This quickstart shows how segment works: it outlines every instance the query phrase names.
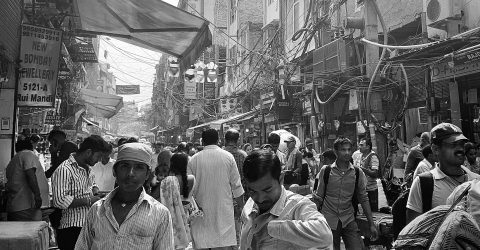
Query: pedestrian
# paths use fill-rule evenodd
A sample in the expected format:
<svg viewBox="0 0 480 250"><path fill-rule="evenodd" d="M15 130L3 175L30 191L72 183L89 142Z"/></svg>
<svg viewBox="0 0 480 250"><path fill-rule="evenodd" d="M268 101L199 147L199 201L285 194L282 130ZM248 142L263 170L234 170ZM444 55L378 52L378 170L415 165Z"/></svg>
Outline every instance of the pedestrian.
<svg viewBox="0 0 480 250"><path fill-rule="evenodd" d="M6 167L6 185L7 205L6 203L7 219L10 221L38 221L42 220L42 215L41 208L50 207L49 190L47 181L44 170L38 158L33 151L33 146L30 140L25 139L17 142L15 146L16 153Z"/></svg>
<svg viewBox="0 0 480 250"><path fill-rule="evenodd" d="M65 250L74 249L76 240L85 221L88 210L92 204L99 200L98 189L95 185L93 172L90 167L96 164L108 150L108 144L99 136L93 135L86 138L80 145L78 152L73 154L59 166L52 176L53 205L58 208L62 209L60 224L57 233L58 249Z"/></svg>
<svg viewBox="0 0 480 250"><path fill-rule="evenodd" d="M379 176L379 160L377 155L372 149L372 144L371 140L367 138L362 138L359 143L359 149L362 154L361 155L359 165L356 167L360 167L365 174L367 179L367 184L366 189L370 204L371 212L378 212L378 192L377 179Z"/></svg>
<svg viewBox="0 0 480 250"><path fill-rule="evenodd" d="M170 161L172 156L172 152L169 150L163 150L158 154L157 161L157 165L155 169L155 174L151 182L151 189L152 187L151 196L153 197L157 200L160 200L160 184L163 179L168 176L168 174L170 166Z"/></svg>
<svg viewBox="0 0 480 250"><path fill-rule="evenodd" d="M407 156L407 160L406 163L404 175L407 179L409 174L413 174L420 161L424 160L421 150L425 147L429 145L430 145L430 133L428 132L423 132L420 137L420 144L412 148L411 149Z"/></svg>
<svg viewBox="0 0 480 250"><path fill-rule="evenodd" d="M59 130L52 130L49 134L47 140L49 141L50 145L51 161L51 165L49 169L45 172L46 178L51 178L51 177L55 171L60 165L62 163L69 158L71 154L77 152L78 148L76 144L66 139L66 135L63 131Z"/></svg>
<svg viewBox="0 0 480 250"><path fill-rule="evenodd" d="M218 133L215 129L208 129L202 132L202 141L205 146L203 150L192 157L188 164L188 168L195 177L198 184L194 190L193 196L197 202L199 207L203 208L204 216L197 218L193 221L191 227L194 249L231 249L237 246L234 219L234 214L242 212L233 208L233 198L238 205L238 208L243 207L243 197L244 191L234 157L229 153L218 146L218 142L219 138Z"/></svg>
<svg viewBox="0 0 480 250"><path fill-rule="evenodd" d="M113 151L113 145L109 144L106 152L102 155L102 159L91 168L95 177L95 182L101 192L109 192L113 190L115 186L115 178L113 175L113 165L115 164L115 160L110 157Z"/></svg>
<svg viewBox="0 0 480 250"><path fill-rule="evenodd" d="M277 134L272 132L272 133L269 134L267 139L268 143L272 148L272 149L278 157L280 161L282 166L282 170L284 169L286 158L285 154L279 150L280 141L281 141L280 135Z"/></svg>
<svg viewBox="0 0 480 250"><path fill-rule="evenodd" d="M419 175L425 172L427 172L433 169L435 165L438 160L436 156L433 152L431 146L427 146L422 149L422 153L424 157L424 161L423 159L418 165L414 173L413 178L414 179Z"/></svg>
<svg viewBox="0 0 480 250"><path fill-rule="evenodd" d="M353 166L351 162L352 148L353 144L349 139L340 137L334 143L334 150L337 158L335 162L330 165L326 165L320 170L318 187L312 196L316 202L320 212L324 215L332 231L333 237L333 245L335 250L340 250L340 239L342 238L345 245L346 249L363 249L364 245L355 218L356 208L360 202L369 224L370 238L376 240L378 233L374 223L366 189L367 183L365 175L361 169Z"/></svg>
<svg viewBox="0 0 480 250"><path fill-rule="evenodd" d="M120 147L117 160L114 166L114 173L118 187L91 207L89 211L75 247L76 250L91 249L127 249L132 250L143 249L173 250L174 246L172 221L170 213L166 207L145 192L143 185L150 175L151 151L146 144L138 143L127 143Z"/></svg>
<svg viewBox="0 0 480 250"><path fill-rule="evenodd" d="M472 172L467 168L461 165L465 162L465 144L468 140L463 134L460 128L450 123L442 123L432 128L431 133L432 142L431 147L433 152L438 159L438 162L433 170L420 175L414 179L410 191L407 203L406 221L408 223L425 212L440 205L445 205L448 197L456 187L465 182L475 179L480 179L479 175ZM427 186L420 183L422 177L428 180L428 191L423 189Z"/></svg>
<svg viewBox="0 0 480 250"><path fill-rule="evenodd" d="M287 145L287 150L285 166L285 170L289 170L300 173L302 161L303 156L301 152L296 148L296 140L294 136L290 134L284 141Z"/></svg>
<svg viewBox="0 0 480 250"><path fill-rule="evenodd" d="M249 143L247 143L243 145L242 150L246 152L247 154L247 155L251 153L253 150L253 148L251 144Z"/></svg>
<svg viewBox="0 0 480 250"><path fill-rule="evenodd" d="M37 150L38 145L42 139L39 135L35 134L34 134L27 138L30 140L30 141L33 147L33 151L37 157L40 157L40 154Z"/></svg>
<svg viewBox="0 0 480 250"><path fill-rule="evenodd" d="M328 149L322 153L322 160L323 166L327 166L333 164L336 160L336 156L334 151L330 149ZM315 181L314 183L313 190L316 191L318 186L320 174L320 172L319 170L315 177Z"/></svg>
<svg viewBox="0 0 480 250"><path fill-rule="evenodd" d="M317 211L315 204L305 197L291 192L285 189L279 182L281 167L279 159L273 152L263 150L252 152L246 159L243 168L249 189L251 190L251 197L247 202L242 212L242 218L243 224L241 238L241 249L273 249L277 250L290 249L307 249L311 248L320 249L329 249L332 245L332 233L323 215Z"/></svg>
<svg viewBox="0 0 480 250"><path fill-rule="evenodd" d="M464 166L470 170L475 173L480 174L480 163L477 158L477 149L473 143L469 142L465 144L465 153L466 159L464 163Z"/></svg>
<svg viewBox="0 0 480 250"><path fill-rule="evenodd" d="M316 156L317 154L317 153L313 147L313 143L312 139L308 138L305 141L306 148L305 149L306 152L312 153L313 156Z"/></svg>

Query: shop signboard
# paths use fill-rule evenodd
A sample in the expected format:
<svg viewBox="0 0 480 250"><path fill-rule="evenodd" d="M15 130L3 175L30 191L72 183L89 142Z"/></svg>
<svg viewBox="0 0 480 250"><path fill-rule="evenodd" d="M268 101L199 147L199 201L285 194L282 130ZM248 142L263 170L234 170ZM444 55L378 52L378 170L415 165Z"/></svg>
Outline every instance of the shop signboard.
<svg viewBox="0 0 480 250"><path fill-rule="evenodd" d="M55 111L51 110L49 111L48 111L45 117L45 121L44 124L48 124L58 126L62 125L61 124L61 116L55 113Z"/></svg>
<svg viewBox="0 0 480 250"><path fill-rule="evenodd" d="M431 78L432 82L435 82L452 78L457 77L468 75L475 73L480 72L480 60L472 60L470 61L465 61L459 64L455 63L452 66L451 62L445 61L431 66Z"/></svg>
<svg viewBox="0 0 480 250"><path fill-rule="evenodd" d="M191 100L196 99L197 95L197 83L194 78L190 79L185 78L184 87L184 98L188 100Z"/></svg>
<svg viewBox="0 0 480 250"><path fill-rule="evenodd" d="M456 55L454 58L454 63L455 65L459 65L468 64L474 61L476 61L480 60L480 48L478 48L467 52L460 55Z"/></svg>
<svg viewBox="0 0 480 250"><path fill-rule="evenodd" d="M119 95L131 95L140 94L140 85L116 85L116 94Z"/></svg>
<svg viewBox="0 0 480 250"><path fill-rule="evenodd" d="M57 79L62 38L62 31L29 25L22 25L22 33L20 55L21 60L20 65L21 69L19 79L17 101L18 106L33 107L53 107L55 103L55 98L57 83Z"/></svg>

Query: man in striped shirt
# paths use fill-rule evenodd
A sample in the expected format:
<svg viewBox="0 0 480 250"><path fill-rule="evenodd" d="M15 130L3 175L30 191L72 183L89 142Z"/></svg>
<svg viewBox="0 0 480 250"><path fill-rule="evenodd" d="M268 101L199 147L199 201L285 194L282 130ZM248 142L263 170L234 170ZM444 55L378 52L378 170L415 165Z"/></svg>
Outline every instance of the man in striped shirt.
<svg viewBox="0 0 480 250"><path fill-rule="evenodd" d="M104 198L94 204L88 213L86 222L81 232L75 247L76 250L91 249L125 249L132 250L139 249L174 250L174 242L172 220L168 209L145 192L143 185L149 176L149 165L151 158L151 152L146 144L138 143L127 143L120 147L117 160L114 166L114 175L119 186Z"/></svg>
<svg viewBox="0 0 480 250"><path fill-rule="evenodd" d="M63 162L53 174L52 179L53 205L58 208L62 209L62 216L57 234L58 247L62 250L67 249L74 249L75 244L86 217L88 210L92 204L101 198L95 195L98 191L94 181L94 176L90 167L95 165L108 150L108 144L99 136L93 135L83 140L77 153L73 153L67 160Z"/></svg>

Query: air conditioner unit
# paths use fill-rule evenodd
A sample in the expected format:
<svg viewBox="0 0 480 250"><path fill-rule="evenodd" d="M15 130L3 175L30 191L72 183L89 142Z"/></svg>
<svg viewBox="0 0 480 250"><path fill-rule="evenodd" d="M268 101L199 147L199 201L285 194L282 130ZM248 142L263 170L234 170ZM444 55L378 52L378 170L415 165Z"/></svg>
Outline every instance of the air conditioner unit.
<svg viewBox="0 0 480 250"><path fill-rule="evenodd" d="M347 72L347 75L354 75L359 72L352 71L351 67L356 65L357 63L354 47L354 43L352 40L340 38L329 43L313 51L313 70L315 74L320 74L329 75Z"/></svg>
<svg viewBox="0 0 480 250"><path fill-rule="evenodd" d="M446 29L446 22L449 20L457 20L461 19L464 5L464 0L423 0L423 9L426 13L426 21L428 26L440 29Z"/></svg>

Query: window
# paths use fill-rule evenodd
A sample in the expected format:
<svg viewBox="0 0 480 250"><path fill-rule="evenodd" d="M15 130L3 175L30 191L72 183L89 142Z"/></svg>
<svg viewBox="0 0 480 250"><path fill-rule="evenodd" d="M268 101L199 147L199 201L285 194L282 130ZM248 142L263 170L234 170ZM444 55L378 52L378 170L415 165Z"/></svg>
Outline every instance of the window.
<svg viewBox="0 0 480 250"><path fill-rule="evenodd" d="M293 33L297 32L300 28L300 4L298 0L295 0L293 4L293 18L292 22L293 26Z"/></svg>

